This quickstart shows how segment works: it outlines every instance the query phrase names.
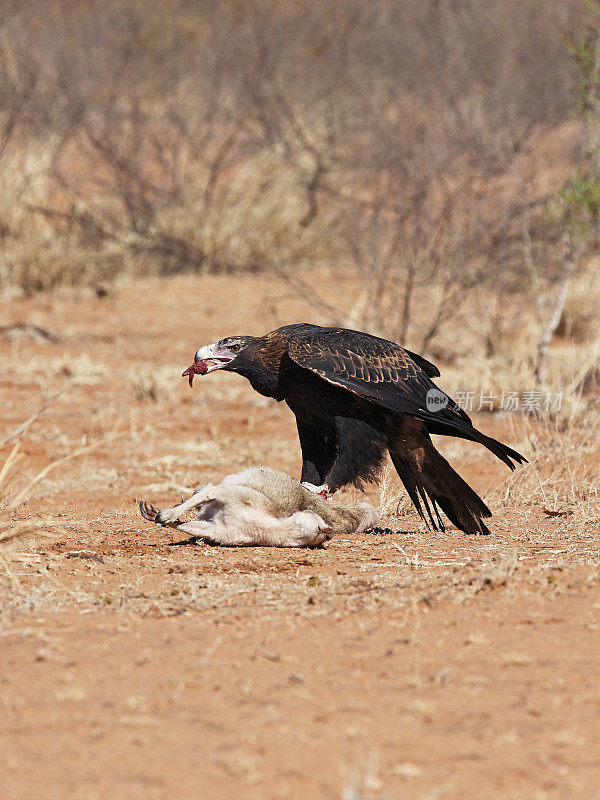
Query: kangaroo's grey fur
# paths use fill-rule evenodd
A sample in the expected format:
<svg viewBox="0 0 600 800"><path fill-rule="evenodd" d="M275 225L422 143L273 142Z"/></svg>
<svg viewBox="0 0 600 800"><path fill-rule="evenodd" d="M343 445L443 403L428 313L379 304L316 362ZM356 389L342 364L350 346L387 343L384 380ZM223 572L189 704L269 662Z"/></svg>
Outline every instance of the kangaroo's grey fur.
<svg viewBox="0 0 600 800"><path fill-rule="evenodd" d="M315 547L330 539L334 533L346 533L361 532L378 522L377 511L367 503L348 505L321 496L310 491L286 474L268 467L253 467L225 478L221 483L197 488L190 499L170 509L159 510L140 502L141 513L147 519L161 525L170 527L209 543L230 546ZM197 519L189 522L180 521L181 514L198 507Z"/></svg>

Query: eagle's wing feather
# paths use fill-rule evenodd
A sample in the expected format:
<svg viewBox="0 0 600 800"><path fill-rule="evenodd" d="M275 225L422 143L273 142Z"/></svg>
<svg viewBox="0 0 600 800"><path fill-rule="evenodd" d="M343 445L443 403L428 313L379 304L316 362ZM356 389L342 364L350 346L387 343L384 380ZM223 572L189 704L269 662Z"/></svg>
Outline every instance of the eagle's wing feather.
<svg viewBox="0 0 600 800"><path fill-rule="evenodd" d="M311 371L330 383L336 385L392 411L408 414L423 419L429 419L440 413L427 410L427 391L437 388L430 379L440 374L433 364L392 342L359 332L333 328L318 328L314 333L302 331L290 338L288 344L288 356L301 367ZM470 418L448 397L448 407L441 412L443 417L449 412L453 417L470 426Z"/></svg>

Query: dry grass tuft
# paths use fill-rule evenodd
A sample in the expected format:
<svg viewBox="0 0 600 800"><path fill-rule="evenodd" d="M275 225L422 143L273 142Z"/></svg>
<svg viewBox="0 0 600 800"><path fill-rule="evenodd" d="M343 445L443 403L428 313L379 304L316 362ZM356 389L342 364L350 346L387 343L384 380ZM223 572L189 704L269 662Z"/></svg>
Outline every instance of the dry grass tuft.
<svg viewBox="0 0 600 800"><path fill-rule="evenodd" d="M383 786L380 774L380 757L378 751L372 751L360 766L354 765L352 769L347 768L348 776L344 782L341 794L341 800L370 800L380 795Z"/></svg>
<svg viewBox="0 0 600 800"><path fill-rule="evenodd" d="M151 372L130 371L129 376L129 381L134 398L140 402L157 402L163 399L167 399L173 395L176 378L181 374L181 369L175 366L167 366L163 367L154 367Z"/></svg>
<svg viewBox="0 0 600 800"><path fill-rule="evenodd" d="M19 452L21 443L17 442L5 460L0 470L0 543L27 532L39 531L45 526L40 520L30 520L17 522L13 520L13 513L25 498L27 490L13 494L13 488L16 482L23 463L23 455ZM13 590L18 592L18 583L12 571L9 563L0 546L0 563L6 572ZM26 488L32 487L32 480Z"/></svg>
<svg viewBox="0 0 600 800"><path fill-rule="evenodd" d="M378 483L378 493L376 499L377 507L379 514L381 520L390 521L394 521L405 515L411 509L411 505L406 493L399 482L395 471L390 464L386 464Z"/></svg>
<svg viewBox="0 0 600 800"><path fill-rule="evenodd" d="M600 317L597 312L600 305L600 283L598 279L598 272L600 268L600 259L596 255L590 259L581 272L572 282L568 293L562 318L556 334L567 339L572 339L575 343L580 344L595 340L600 337Z"/></svg>
<svg viewBox="0 0 600 800"><path fill-rule="evenodd" d="M49 517L41 519L29 518L25 520L17 520L14 515L23 504L29 500L36 486L51 472L73 459L91 452L117 437L112 435L101 440L82 447L53 462L41 470L32 478L26 481L24 486L17 490L15 486L21 474L24 463L23 455L20 451L20 442L16 443L4 462L0 471L0 544L23 534L36 532L42 535L53 535L63 527L64 521L59 521Z"/></svg>
<svg viewBox="0 0 600 800"><path fill-rule="evenodd" d="M600 481L598 477L598 435L600 428L600 415L587 413L585 427L574 418L564 427L555 420L534 420L525 422L527 443L524 449L529 457L529 463L515 471L495 493L505 506L536 505L542 507L547 516L568 516L575 515L584 523L600 518Z"/></svg>
<svg viewBox="0 0 600 800"><path fill-rule="evenodd" d="M20 443L17 442L5 460L0 471L0 543L27 532L37 531L45 527L44 521L35 520L14 521L14 513L22 503L26 501L35 484L50 471L48 467L31 480L20 491L15 491L14 487L22 470L24 459L23 455L20 451Z"/></svg>

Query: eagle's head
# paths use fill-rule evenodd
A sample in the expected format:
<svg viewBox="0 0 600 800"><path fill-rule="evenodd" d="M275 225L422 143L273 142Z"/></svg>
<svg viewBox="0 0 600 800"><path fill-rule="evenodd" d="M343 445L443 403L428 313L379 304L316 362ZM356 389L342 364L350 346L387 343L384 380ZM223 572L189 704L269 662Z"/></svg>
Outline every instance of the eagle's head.
<svg viewBox="0 0 600 800"><path fill-rule="evenodd" d="M215 370L233 367L233 363L251 342L254 337L242 336L234 336L225 338L212 344L206 345L198 349L194 357L194 363L183 372L183 376L188 376L190 386L192 386L194 375L204 375Z"/></svg>

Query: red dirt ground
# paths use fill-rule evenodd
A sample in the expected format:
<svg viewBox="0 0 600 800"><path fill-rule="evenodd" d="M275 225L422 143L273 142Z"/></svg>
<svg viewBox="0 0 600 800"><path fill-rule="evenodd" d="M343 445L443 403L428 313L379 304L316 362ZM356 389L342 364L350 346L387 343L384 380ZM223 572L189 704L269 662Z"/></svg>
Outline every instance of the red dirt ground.
<svg viewBox="0 0 600 800"><path fill-rule="evenodd" d="M195 380L193 392L180 375L199 345L232 333L260 333L285 322L314 318L303 303L261 278L224 276L124 284L102 299L81 291L0 302L0 327L20 322L38 325L61 337L54 343L25 332L0 335L0 442L65 384L72 383L31 425L24 436L25 477L85 444L109 437L100 447L46 475L18 519L59 518L64 528L0 544L7 563L0 561L0 796L13 799L198 798L383 800L600 798L600 659L599 526L546 517L538 507L496 508L490 537L470 538L451 528L444 535L425 532L412 511L400 517L402 531L389 536L336 537L322 550L227 549L177 544L177 534L144 523L135 510L139 498L167 506L188 489L253 463L267 463L298 476L299 454L293 417L286 407L260 398L240 377L218 374ZM505 481L506 469L481 449L449 441L444 451L476 489L485 493ZM498 436L509 436L501 421L484 414L476 424ZM345 288L333 279L332 299Z"/></svg>

